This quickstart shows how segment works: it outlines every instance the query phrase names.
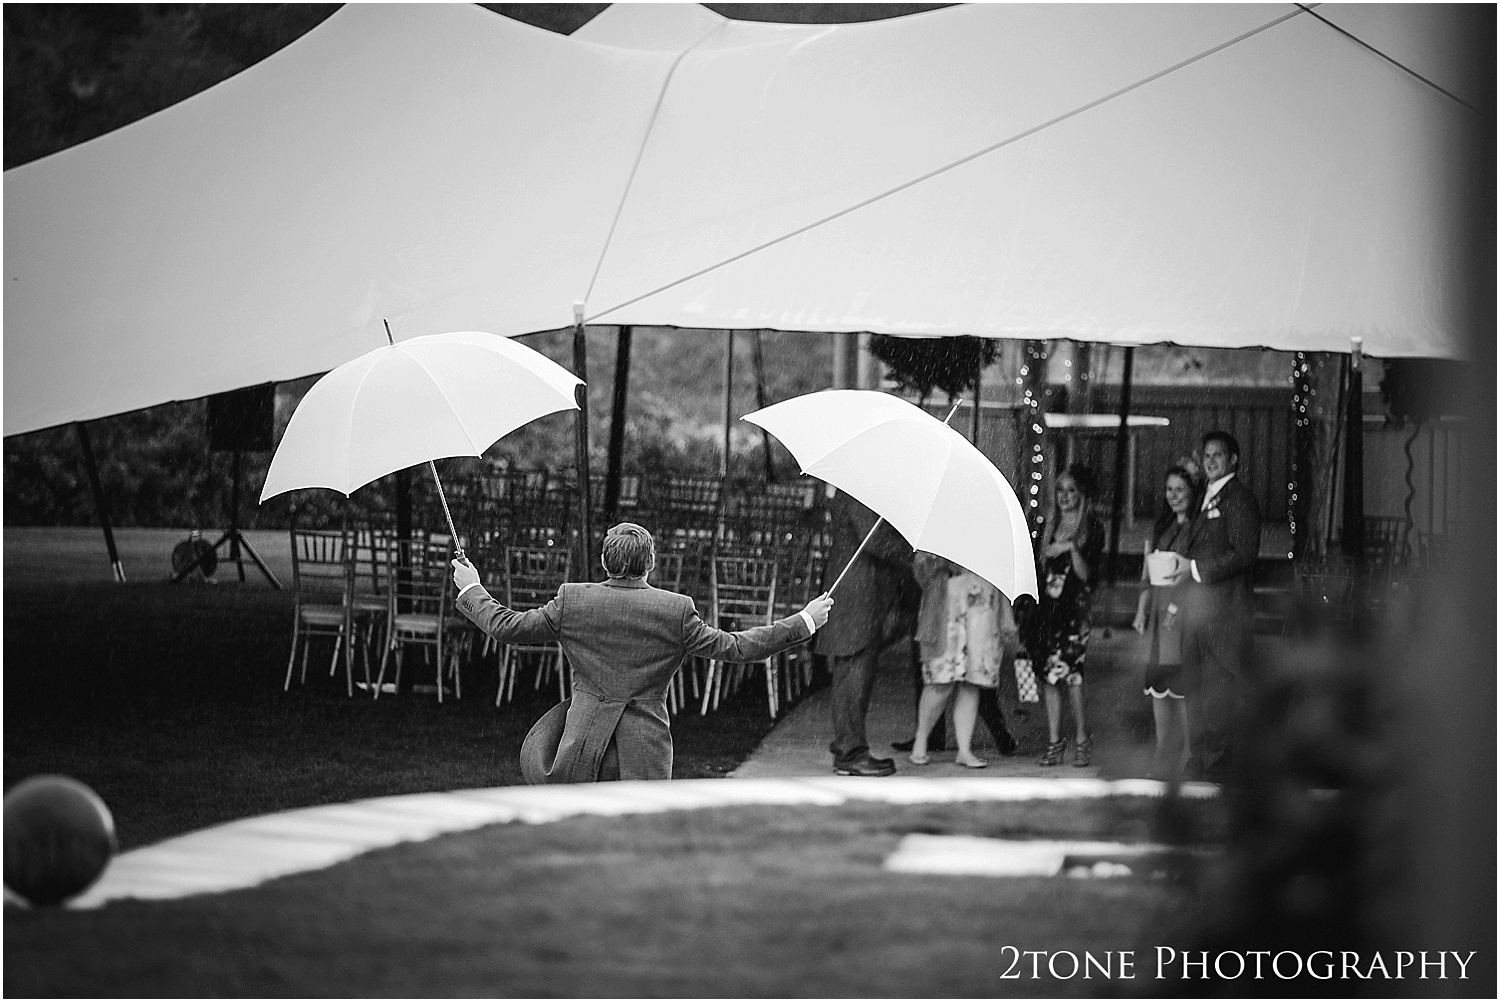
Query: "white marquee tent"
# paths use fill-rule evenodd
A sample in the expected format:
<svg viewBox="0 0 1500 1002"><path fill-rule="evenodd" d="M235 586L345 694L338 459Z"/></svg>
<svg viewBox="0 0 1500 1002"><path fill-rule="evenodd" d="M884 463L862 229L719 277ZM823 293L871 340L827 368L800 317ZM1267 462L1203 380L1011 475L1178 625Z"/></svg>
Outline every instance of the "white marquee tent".
<svg viewBox="0 0 1500 1002"><path fill-rule="evenodd" d="M296 43L208 91L121 130L5 173L5 435L327 370L384 342L384 317L400 338L461 328L515 335L570 326L577 301L590 323L940 335L949 334L1344 351L1356 335L1373 356L1460 356L1471 294L1463 183L1488 98L1464 72L1461 8L1369 5L966 5L868 24L796 26L738 23L691 5L618 5L569 38L463 5L349 4Z"/></svg>

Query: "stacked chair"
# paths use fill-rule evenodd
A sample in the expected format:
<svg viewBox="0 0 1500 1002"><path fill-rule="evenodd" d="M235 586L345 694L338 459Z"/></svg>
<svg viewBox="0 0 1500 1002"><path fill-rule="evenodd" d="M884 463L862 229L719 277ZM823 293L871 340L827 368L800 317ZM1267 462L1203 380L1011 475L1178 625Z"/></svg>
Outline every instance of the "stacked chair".
<svg viewBox="0 0 1500 1002"><path fill-rule="evenodd" d="M775 615L778 566L774 560L716 554L711 560L711 606L714 621L719 628L734 631L772 624ZM726 687L732 691L752 668L746 665L722 663L710 660L702 689L701 715L718 708ZM774 718L778 712L778 673L773 658L757 664L764 671L769 715Z"/></svg>
<svg viewBox="0 0 1500 1002"><path fill-rule="evenodd" d="M1359 592L1357 568L1352 560L1327 559L1320 561L1300 561L1294 565L1294 613L1284 621L1283 635L1290 633L1294 624L1305 630L1330 630L1345 634L1354 627Z"/></svg>
<svg viewBox="0 0 1500 1002"><path fill-rule="evenodd" d="M527 547L512 547L503 550L504 582L503 603L512 610L523 612L541 607L556 596L559 586L569 580L571 568L571 550L567 548ZM500 653L496 705L514 698L515 675L524 655L537 660L533 689L539 689L545 680L555 675L560 699L566 698L570 688L569 674L560 645L554 642L545 644L504 644Z"/></svg>
<svg viewBox="0 0 1500 1002"><path fill-rule="evenodd" d="M376 699L382 692L390 655L395 654L394 688L399 691L405 651L415 646L434 665L437 700L442 703L446 679L452 679L455 698L461 698L461 666L470 651L472 632L467 621L454 610L451 564L452 540L446 537L421 537L405 540L395 539L387 549L388 601L386 617L386 637L379 673L374 689Z"/></svg>
<svg viewBox="0 0 1500 1002"><path fill-rule="evenodd" d="M350 600L351 572L346 535L342 530L300 529L293 527L290 534L293 574L293 638L283 691L289 688L300 650L301 656L301 682L305 684L309 652L314 637L331 637L333 643L329 674L336 672L340 653L345 655L347 690L353 695L352 667L349 648L353 630Z"/></svg>
<svg viewBox="0 0 1500 1002"><path fill-rule="evenodd" d="M419 531L403 543L388 524L346 522L343 528L292 529L295 632L283 689L288 689L300 658L304 682L311 647L322 636L331 640L330 676L345 659L346 692L365 688L377 697L398 690L407 657L415 650L430 668L438 700L461 695L464 663L498 648L496 707L514 700L517 674L530 665L533 692L554 684L560 699L571 692L570 672L559 644L475 644L476 629L455 609L450 566L453 540ZM815 482L776 484L729 482L718 476L629 476L622 478L613 518L641 522L657 540L657 565L650 579L654 586L691 596L704 620L732 631L765 625L793 614L817 592L829 543L825 514ZM466 551L497 598L509 607L523 612L550 602L562 585L578 573L577 477L484 462L444 486ZM731 665L694 657L673 680L667 695L671 713L695 704L702 715L717 709L749 679L763 678L766 710L774 718L811 683L811 651L804 645L755 665ZM603 507L604 477L591 477L596 537L606 529ZM425 502L417 524L437 524L441 510ZM357 660L363 668L363 681L353 679Z"/></svg>

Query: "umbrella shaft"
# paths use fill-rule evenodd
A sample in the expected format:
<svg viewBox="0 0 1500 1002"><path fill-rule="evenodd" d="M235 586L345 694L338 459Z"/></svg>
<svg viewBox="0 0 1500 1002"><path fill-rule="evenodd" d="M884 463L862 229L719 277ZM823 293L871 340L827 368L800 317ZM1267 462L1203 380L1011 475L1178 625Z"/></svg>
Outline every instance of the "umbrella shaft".
<svg viewBox="0 0 1500 1002"><path fill-rule="evenodd" d="M438 491L441 503L454 545L456 558L464 560L464 551L459 542L459 538L453 522L444 491L433 461L429 460L428 464Z"/></svg>
<svg viewBox="0 0 1500 1002"><path fill-rule="evenodd" d="M885 519L881 515L876 521L850 559L833 584L828 590L827 594L831 596L848 571Z"/></svg>

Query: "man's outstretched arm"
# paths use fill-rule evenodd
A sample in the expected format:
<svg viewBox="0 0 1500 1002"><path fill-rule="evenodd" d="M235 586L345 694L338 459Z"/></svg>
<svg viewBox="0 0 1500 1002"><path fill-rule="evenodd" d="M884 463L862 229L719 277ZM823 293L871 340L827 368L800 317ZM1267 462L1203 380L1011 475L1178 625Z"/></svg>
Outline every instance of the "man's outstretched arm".
<svg viewBox="0 0 1500 1002"><path fill-rule="evenodd" d="M466 560L454 559L452 563L454 583L459 592L454 606L486 634L503 643L544 643L556 640L561 614L559 599L554 598L541 608L520 612L508 608L490 596L482 584L477 570Z"/></svg>
<svg viewBox="0 0 1500 1002"><path fill-rule="evenodd" d="M826 623L834 600L825 593L811 601L798 613L772 624L735 632L720 630L704 622L698 614L695 607L691 607L684 624L685 644L690 654L720 661L747 662L763 660L786 648L809 639L815 631Z"/></svg>

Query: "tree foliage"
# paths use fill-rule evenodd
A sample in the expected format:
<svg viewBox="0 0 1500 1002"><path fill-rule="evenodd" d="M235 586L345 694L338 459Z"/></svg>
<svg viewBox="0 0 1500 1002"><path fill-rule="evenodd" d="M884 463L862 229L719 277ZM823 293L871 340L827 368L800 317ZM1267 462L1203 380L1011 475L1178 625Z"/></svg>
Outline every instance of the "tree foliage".
<svg viewBox="0 0 1500 1002"><path fill-rule="evenodd" d="M5 66L4 167L9 169L107 133L192 96L263 59L307 32L337 10L338 4L8 4L4 6Z"/></svg>
<svg viewBox="0 0 1500 1002"><path fill-rule="evenodd" d="M886 365L892 377L904 391L915 393L924 403L934 389L943 391L951 401L974 386L977 373L993 362L999 350L994 340L968 336L933 338L911 338L877 335L871 338L870 351Z"/></svg>

